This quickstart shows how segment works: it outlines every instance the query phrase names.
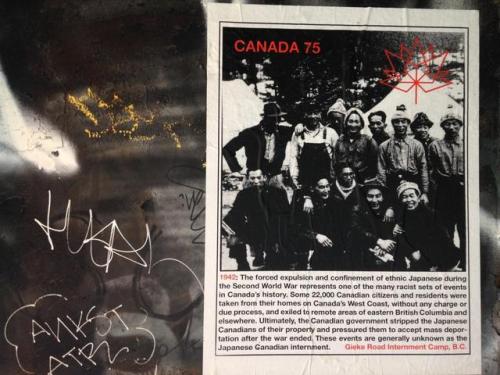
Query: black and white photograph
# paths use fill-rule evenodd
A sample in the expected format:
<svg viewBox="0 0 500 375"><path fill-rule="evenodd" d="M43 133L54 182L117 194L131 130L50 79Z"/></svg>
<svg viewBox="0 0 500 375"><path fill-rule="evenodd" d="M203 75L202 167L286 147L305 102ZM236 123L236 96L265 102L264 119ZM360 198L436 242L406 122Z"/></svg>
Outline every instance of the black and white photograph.
<svg viewBox="0 0 500 375"><path fill-rule="evenodd" d="M295 270L350 271L466 271L468 262L467 202L467 128L475 124L467 124L467 30L420 28L406 29L386 28L360 30L292 28L288 25L273 24L268 27L231 25L221 28L221 59L219 89L221 139L219 144L220 186L220 271L291 271Z"/></svg>

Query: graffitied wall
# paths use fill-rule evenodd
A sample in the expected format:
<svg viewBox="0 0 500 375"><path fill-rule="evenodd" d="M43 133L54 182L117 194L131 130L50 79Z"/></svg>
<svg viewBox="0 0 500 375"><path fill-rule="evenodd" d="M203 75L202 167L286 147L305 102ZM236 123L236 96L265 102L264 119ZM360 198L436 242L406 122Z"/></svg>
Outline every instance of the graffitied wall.
<svg viewBox="0 0 500 375"><path fill-rule="evenodd" d="M11 374L31 373L42 374L201 374L202 343L204 231L205 93L205 50L203 9L200 3L179 1L65 1L1 3L0 48L0 317L3 338L0 342L0 372Z"/></svg>

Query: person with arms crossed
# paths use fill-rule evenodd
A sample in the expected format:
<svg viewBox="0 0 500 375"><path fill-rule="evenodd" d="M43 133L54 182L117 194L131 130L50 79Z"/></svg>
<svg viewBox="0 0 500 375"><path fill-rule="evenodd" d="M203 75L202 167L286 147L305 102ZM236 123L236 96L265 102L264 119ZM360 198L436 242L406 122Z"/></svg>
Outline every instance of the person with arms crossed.
<svg viewBox="0 0 500 375"><path fill-rule="evenodd" d="M406 135L411 121L408 113L404 105L399 105L396 110L391 119L394 130L394 135L380 145L378 159L378 168L377 179L379 183L388 187L393 200L398 185L403 181L411 181L417 183L422 192L420 198L426 205L428 202L429 179L424 146L420 142Z"/></svg>
<svg viewBox="0 0 500 375"><path fill-rule="evenodd" d="M463 125L462 116L451 107L449 107L441 118L440 124L445 132L444 138L436 141L431 144L429 148L429 158L436 188L435 195L435 208L442 216L450 237L454 238L455 226L458 233L460 244L460 255L462 268L465 268L465 243L466 239L465 228L465 196L464 173L464 154L463 141L460 135L460 131Z"/></svg>

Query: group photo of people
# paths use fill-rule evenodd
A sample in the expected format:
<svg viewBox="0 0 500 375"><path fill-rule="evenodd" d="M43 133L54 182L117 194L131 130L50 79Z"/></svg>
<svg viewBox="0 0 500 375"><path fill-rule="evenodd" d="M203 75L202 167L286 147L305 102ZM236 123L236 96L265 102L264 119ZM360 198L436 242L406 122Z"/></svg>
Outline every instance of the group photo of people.
<svg viewBox="0 0 500 375"><path fill-rule="evenodd" d="M448 87L418 101L401 90L379 84L384 63L371 58L374 39L393 40L397 36L411 43L415 36L404 33L373 34L361 37L353 32L339 36L343 41L334 54L327 53L316 60L309 58L288 61L286 57L229 55L224 66L222 129L224 143L221 148L221 270L320 270L345 271L465 271L467 260L465 160L463 94L463 47L458 36L437 36L433 41L452 40L455 49L448 67L451 73ZM335 45L337 34L315 34L324 46L326 39ZM231 39L247 34L241 30L231 30L226 38L229 46ZM345 65L350 62L352 66L345 74Z"/></svg>

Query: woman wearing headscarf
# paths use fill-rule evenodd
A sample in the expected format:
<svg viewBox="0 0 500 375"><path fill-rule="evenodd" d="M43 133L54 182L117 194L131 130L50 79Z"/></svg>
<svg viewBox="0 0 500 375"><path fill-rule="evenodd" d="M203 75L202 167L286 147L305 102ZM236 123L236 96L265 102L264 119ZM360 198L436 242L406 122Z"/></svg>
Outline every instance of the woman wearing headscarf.
<svg viewBox="0 0 500 375"><path fill-rule="evenodd" d="M361 134L361 130L365 125L362 112L357 108L353 107L347 111L345 119L345 125L344 132L335 145L334 150L334 163L335 167L339 164L348 164L352 166L356 174L356 178L359 183L363 183L372 180L376 177L377 169L378 145L369 135Z"/></svg>

